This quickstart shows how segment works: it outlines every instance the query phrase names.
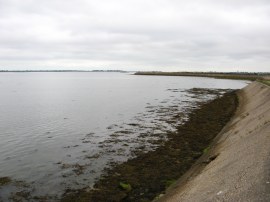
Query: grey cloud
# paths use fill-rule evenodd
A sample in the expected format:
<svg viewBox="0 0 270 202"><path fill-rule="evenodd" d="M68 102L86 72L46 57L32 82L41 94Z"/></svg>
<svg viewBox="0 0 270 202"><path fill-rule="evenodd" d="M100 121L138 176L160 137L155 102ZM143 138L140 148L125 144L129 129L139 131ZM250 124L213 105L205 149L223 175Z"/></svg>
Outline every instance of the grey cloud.
<svg viewBox="0 0 270 202"><path fill-rule="evenodd" d="M195 0L190 1L172 0L117 0L113 1L107 0L94 0L90 1L82 0L50 0L46 1L36 0L12 0L6 1L0 0L0 68L11 69L18 68L45 68L52 69L60 67L64 69L75 68L112 68L117 69L121 67L127 70L139 69L144 70L164 70L168 71L185 70L219 70L234 71L235 66L241 66L241 71L269 71L270 39L270 2L265 0L227 0L221 1L207 0L203 1Z"/></svg>

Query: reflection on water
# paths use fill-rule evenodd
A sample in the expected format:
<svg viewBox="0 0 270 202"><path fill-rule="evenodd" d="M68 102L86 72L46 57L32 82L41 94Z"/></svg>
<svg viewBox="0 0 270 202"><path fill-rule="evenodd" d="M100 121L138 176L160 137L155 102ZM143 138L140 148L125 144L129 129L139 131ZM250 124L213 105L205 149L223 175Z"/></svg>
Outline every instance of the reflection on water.
<svg viewBox="0 0 270 202"><path fill-rule="evenodd" d="M10 176L14 182L0 188L0 194L3 198L8 197L10 192L24 188L29 190L37 196L44 195L60 195L64 189L91 186L104 168L114 162L122 161L135 155L137 150L144 151L154 149L157 141L162 141L166 139L166 131L174 131L176 126L188 118L188 113L196 107L196 103L214 98L215 94L202 93L196 96L187 90L193 88L208 88L237 89L246 86L245 81L225 80L207 78L185 77L173 77L137 76L120 73L0 73L0 160L1 164L0 171L0 177Z"/></svg>

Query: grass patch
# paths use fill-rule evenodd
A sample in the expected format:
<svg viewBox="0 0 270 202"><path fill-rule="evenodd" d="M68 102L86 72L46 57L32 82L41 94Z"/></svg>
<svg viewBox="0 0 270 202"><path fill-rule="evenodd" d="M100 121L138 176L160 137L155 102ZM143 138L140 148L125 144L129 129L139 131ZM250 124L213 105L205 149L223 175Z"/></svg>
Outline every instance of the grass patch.
<svg viewBox="0 0 270 202"><path fill-rule="evenodd" d="M269 86L270 86L270 80L259 80L259 82L260 82Z"/></svg>

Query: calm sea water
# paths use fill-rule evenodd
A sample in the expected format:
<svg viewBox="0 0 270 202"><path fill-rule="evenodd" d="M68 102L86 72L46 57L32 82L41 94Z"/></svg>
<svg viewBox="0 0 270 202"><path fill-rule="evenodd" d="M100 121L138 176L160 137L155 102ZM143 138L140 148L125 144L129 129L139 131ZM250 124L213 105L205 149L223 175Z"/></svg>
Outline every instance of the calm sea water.
<svg viewBox="0 0 270 202"><path fill-rule="evenodd" d="M37 195L59 195L67 188L76 188L91 185L101 173L104 167L108 167L110 162L125 160L133 156L132 151L141 146L150 149L155 147L150 141L145 141L148 133L164 134L169 130L174 130L178 122L170 123L166 122L176 111L188 112L194 105L198 101L213 99L213 96L203 96L198 99L191 96L184 90L194 88L208 88L239 89L248 84L244 81L226 80L194 77L138 76L121 73L0 73L0 177L9 176L17 183L1 187L0 192L1 199L6 199L11 192L22 189L27 189ZM182 120L187 119L184 112ZM23 181L24 186L17 185Z"/></svg>

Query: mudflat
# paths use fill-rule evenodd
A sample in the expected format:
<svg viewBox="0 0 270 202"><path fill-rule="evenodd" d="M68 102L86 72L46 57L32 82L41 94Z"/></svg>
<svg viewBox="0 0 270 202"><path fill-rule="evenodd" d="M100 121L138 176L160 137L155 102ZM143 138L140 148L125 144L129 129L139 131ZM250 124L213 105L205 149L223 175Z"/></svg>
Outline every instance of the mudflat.
<svg viewBox="0 0 270 202"><path fill-rule="evenodd" d="M93 189L67 190L61 201L100 201L151 201L159 196L172 184L189 169L192 165L202 154L207 152L209 144L222 129L230 119L235 112L238 102L236 93L233 91L224 94L224 95L212 101L205 103L201 103L200 108L192 112L188 121L178 127L177 132L168 134L168 141L160 141L160 145L156 150L145 153L139 153L136 158L131 159L121 164L116 165L97 181Z"/></svg>

